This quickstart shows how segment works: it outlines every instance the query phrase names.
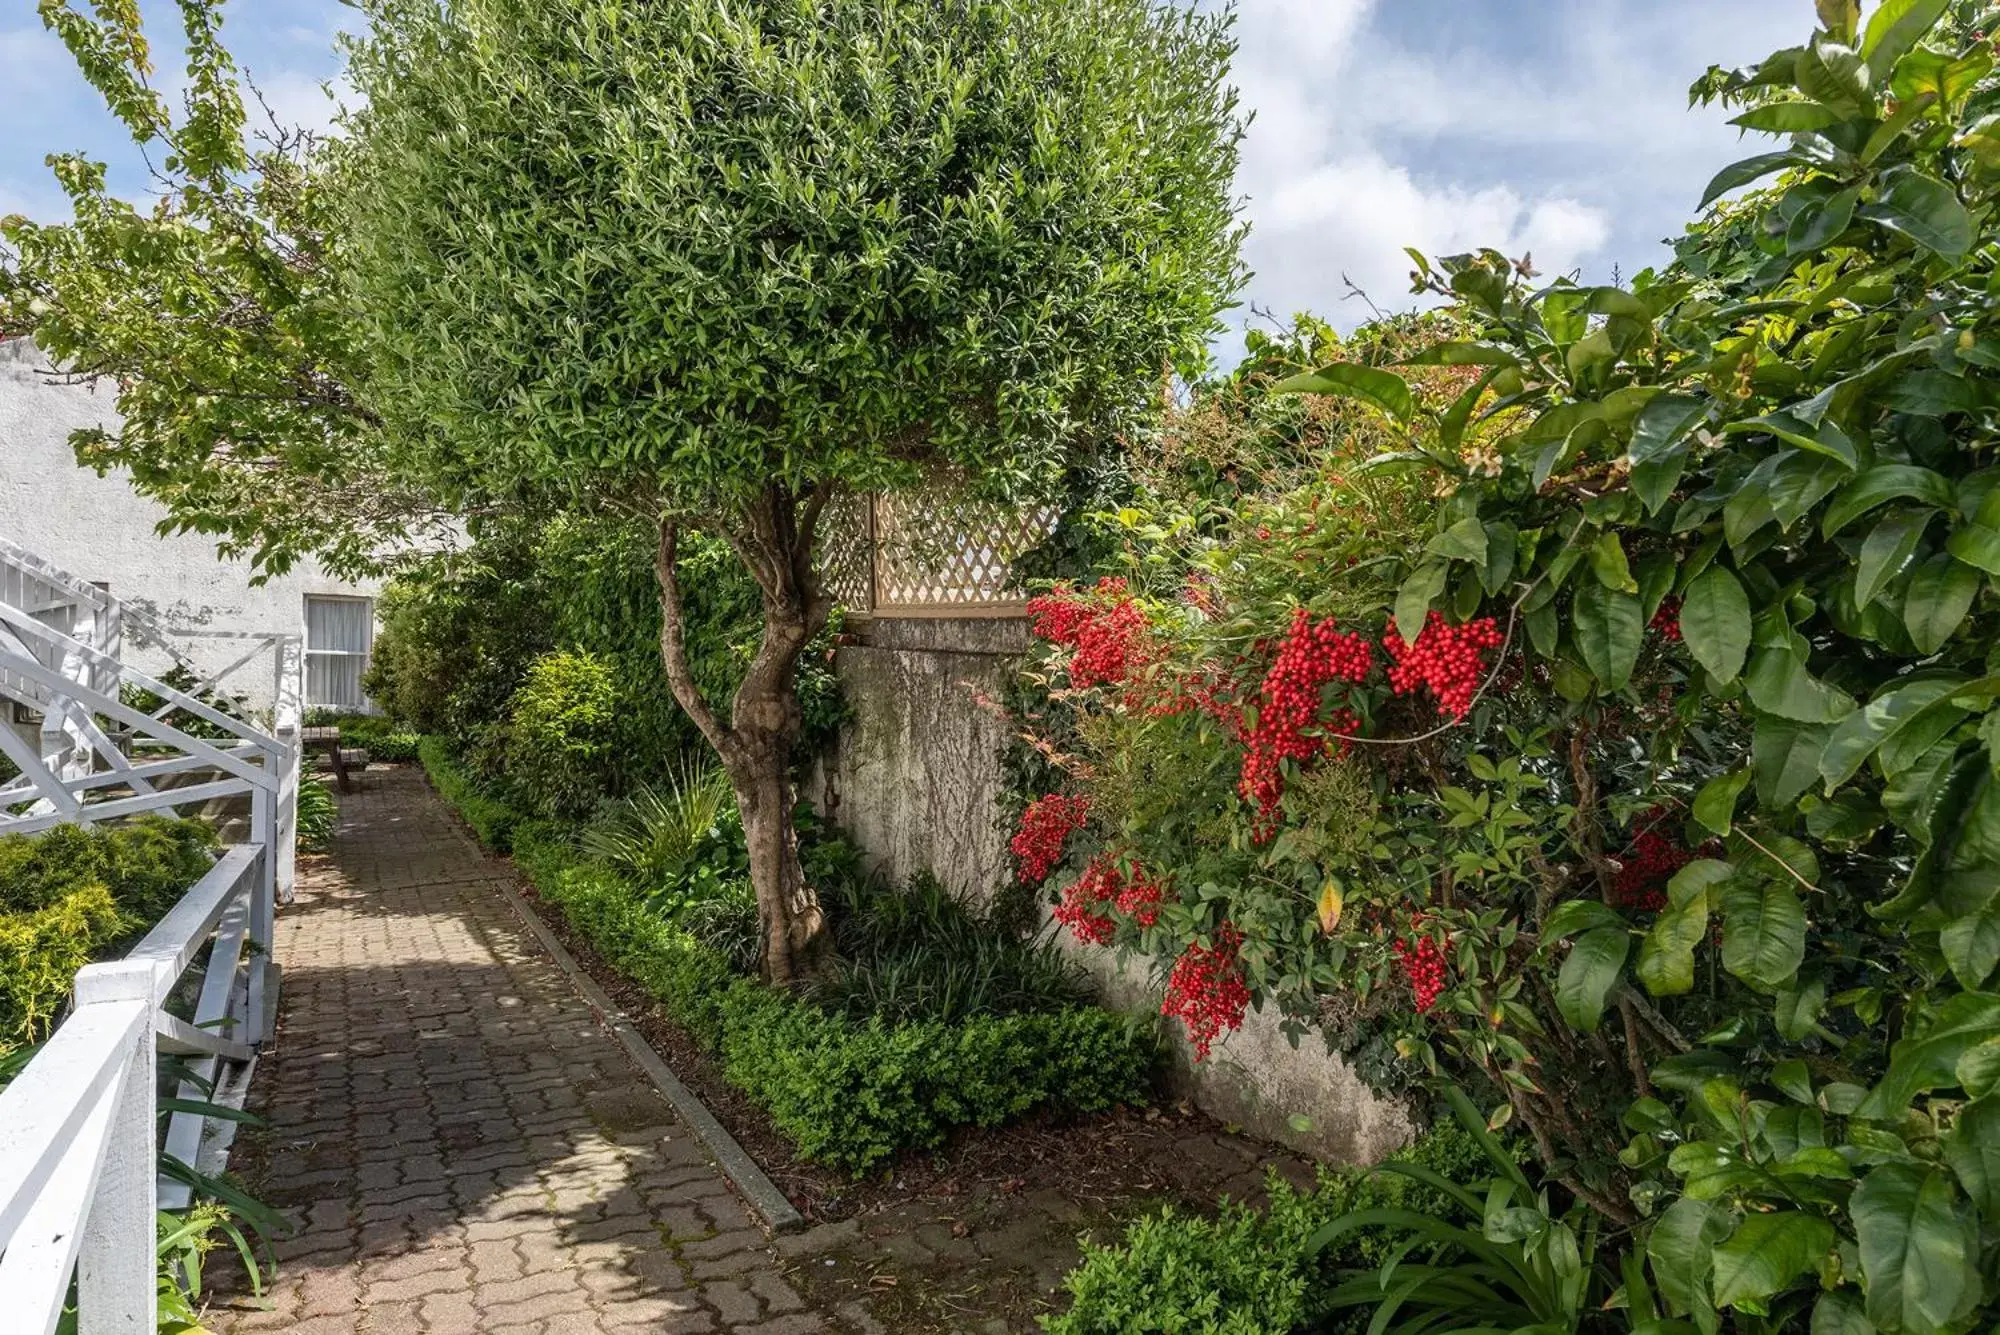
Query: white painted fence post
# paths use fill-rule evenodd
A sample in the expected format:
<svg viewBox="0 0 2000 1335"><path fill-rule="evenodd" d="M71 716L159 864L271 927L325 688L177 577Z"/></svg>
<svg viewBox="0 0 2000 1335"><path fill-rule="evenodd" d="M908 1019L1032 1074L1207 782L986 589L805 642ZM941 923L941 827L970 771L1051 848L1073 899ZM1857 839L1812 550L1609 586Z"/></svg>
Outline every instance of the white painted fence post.
<svg viewBox="0 0 2000 1335"><path fill-rule="evenodd" d="M78 1335L157 1335L156 1187L158 1167L155 1142L156 1052L153 1025L141 1025L136 1050L120 1081L103 1164L88 1215L78 1266ZM152 960L126 960L86 966L76 977L76 1003L79 1010L97 1003L140 1000L158 1006L161 966Z"/></svg>

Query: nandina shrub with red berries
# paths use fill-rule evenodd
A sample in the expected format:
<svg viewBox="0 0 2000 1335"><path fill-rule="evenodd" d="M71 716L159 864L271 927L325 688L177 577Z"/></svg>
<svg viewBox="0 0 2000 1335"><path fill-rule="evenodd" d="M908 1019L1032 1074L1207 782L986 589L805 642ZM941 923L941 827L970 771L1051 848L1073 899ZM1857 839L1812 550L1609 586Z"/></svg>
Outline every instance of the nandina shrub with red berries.
<svg viewBox="0 0 2000 1335"><path fill-rule="evenodd" d="M1575 1285L1549 1323L1568 1329L1823 1330L1941 1335L1991 1328L2000 1287L2000 544L2000 101L1991 10L1968 0L1825 1L1810 39L1748 70L1713 70L1694 90L1777 142L1717 175L1710 198L1768 181L1690 227L1673 267L1613 288L1544 280L1495 251L1416 262L1416 288L1451 305L1457 327L1423 348L1379 336L1311 350L1318 367L1279 386L1348 411L1247 406L1246 387L1281 376L1285 349L1267 341L1251 374L1193 394L1200 449L1169 442L1136 499L1103 521L1125 541L1115 569L1124 673L1071 669L1080 645L1047 642L1033 673L1047 690L1023 717L1060 786L1092 802L1046 885L1060 895L1106 850L1166 890L1143 922L1091 888L1091 936L1153 957L1195 1051L1223 1052L1245 1006L1277 1006L1295 1026L1357 1013L1431 1084L1459 1084L1533 1145L1554 1196L1532 1228L1537 1267L1561 1254ZM1445 1329L1455 1288L1420 1270L1379 1315ZM1487 1206L1482 1246L1527 1248L1515 1211Z"/></svg>

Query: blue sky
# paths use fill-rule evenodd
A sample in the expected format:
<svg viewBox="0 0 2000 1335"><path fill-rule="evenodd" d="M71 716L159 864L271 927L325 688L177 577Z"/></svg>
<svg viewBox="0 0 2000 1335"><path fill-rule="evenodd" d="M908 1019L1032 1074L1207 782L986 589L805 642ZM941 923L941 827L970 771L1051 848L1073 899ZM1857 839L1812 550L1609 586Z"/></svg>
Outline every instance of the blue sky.
<svg viewBox="0 0 2000 1335"><path fill-rule="evenodd" d="M1386 309L1406 303L1404 244L1440 254L1487 244L1532 255L1545 273L1577 269L1596 280L1658 262L1716 168L1761 146L1743 143L1717 112L1689 112L1684 89L1709 63L1745 63L1804 37L1814 25L1812 0L1302 0L1240 0L1239 86L1256 113L1239 182L1254 229L1247 256L1257 272L1245 299L1280 313L1307 307L1349 326L1367 312L1345 296L1344 274ZM6 93L6 133L0 139L0 211L57 217L62 207L40 159L49 151L80 149L111 162L117 185L135 196L145 191L144 166L36 18L33 0L0 0L0 89ZM333 0L238 0L225 12L228 43L283 118L324 126L332 107L318 85L339 72L332 34L356 13ZM164 82L170 82L179 42L171 4L145 3Z"/></svg>

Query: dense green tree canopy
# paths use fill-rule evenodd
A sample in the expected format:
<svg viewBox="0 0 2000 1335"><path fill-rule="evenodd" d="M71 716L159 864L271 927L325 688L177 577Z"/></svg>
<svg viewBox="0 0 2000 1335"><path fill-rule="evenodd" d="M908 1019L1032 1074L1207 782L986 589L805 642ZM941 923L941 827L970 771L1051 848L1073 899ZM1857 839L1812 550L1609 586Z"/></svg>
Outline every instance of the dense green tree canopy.
<svg viewBox="0 0 2000 1335"><path fill-rule="evenodd" d="M613 0L371 0L371 32L351 47L351 78L366 100L338 171L371 410L380 413L403 475L471 504L553 495L658 519L663 661L669 686L731 773L749 840L771 978L789 979L821 927L791 836L790 755L802 729L795 677L799 655L832 610L814 564L817 527L836 492L906 486L943 467L990 491L1019 493L1053 483L1067 460L1145 413L1162 370L1197 362L1240 273L1232 179L1241 125L1227 84L1231 20L1152 0L712 0L645 6ZM726 539L762 591L763 635L726 718L705 701L689 667L677 567L679 529L705 527Z"/></svg>
<svg viewBox="0 0 2000 1335"><path fill-rule="evenodd" d="M638 6L601 0L379 0L372 34L352 52L352 78L368 100L359 117L349 213L378 404L422 470L470 493L507 494L526 482L661 493L673 508L696 514L775 481L800 494L819 484L893 485L930 460L1020 482L1047 472L1080 434L1117 425L1167 363L1196 359L1239 270L1230 183L1237 135L1226 23L1135 0L934 3L930 0L717 0Z"/></svg>

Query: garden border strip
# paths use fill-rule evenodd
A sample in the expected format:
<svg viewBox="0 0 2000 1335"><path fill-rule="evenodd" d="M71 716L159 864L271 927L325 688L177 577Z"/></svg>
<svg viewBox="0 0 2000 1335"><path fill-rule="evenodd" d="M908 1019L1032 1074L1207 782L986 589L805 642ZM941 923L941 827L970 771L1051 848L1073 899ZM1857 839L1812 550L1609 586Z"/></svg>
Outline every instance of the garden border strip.
<svg viewBox="0 0 2000 1335"><path fill-rule="evenodd" d="M632 1023L623 1009L584 971L534 909L520 889L518 882L505 897L530 931L574 987L712 1155L721 1171L759 1214L774 1235L801 1229L805 1220L789 1200L693 1092L672 1071Z"/></svg>

